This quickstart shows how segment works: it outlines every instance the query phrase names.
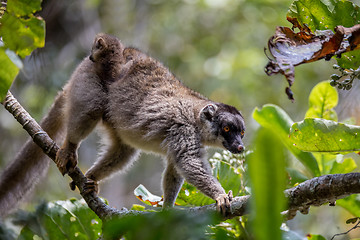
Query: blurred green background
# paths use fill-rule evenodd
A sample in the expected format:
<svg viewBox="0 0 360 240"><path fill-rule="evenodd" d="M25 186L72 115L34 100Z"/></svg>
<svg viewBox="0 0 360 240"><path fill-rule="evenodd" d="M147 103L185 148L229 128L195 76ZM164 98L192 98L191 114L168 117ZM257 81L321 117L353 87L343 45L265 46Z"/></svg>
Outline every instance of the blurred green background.
<svg viewBox="0 0 360 240"><path fill-rule="evenodd" d="M45 0L40 15L46 20L46 43L44 48L37 50L24 60L25 66L14 83L11 90L25 108L38 120L46 113L56 94L63 86L79 62L88 55L95 35L99 32L111 33L121 39L125 44L137 47L163 62L179 78L189 87L216 101L223 102L235 106L243 112L247 125L245 142L249 143L258 124L251 117L253 109L267 103L272 103L280 106L296 121L302 120L308 107L307 99L312 87L317 83L328 78L334 71L331 66L333 62L322 61L297 67L293 90L295 98L294 104L288 100L284 90L287 84L283 76L268 77L263 71L267 61L264 51L270 36L274 33L276 26L292 26L286 20L286 13L292 1L285 0L106 0L58 1L54 0ZM139 184L143 184L154 194L161 195L161 183L162 161L152 155L144 154L126 174L117 175L100 185L100 195L109 200L111 207L131 207L132 203L138 203L132 192ZM0 167L3 168L14 156L25 142L27 135L7 111L0 109ZM70 191L66 182L53 164L48 177L33 195L30 206L41 200L65 199L72 196L79 197L78 193ZM80 149L79 159L81 170L86 171L96 158L99 138L95 133L84 141ZM308 221L305 215L292 225L302 229L303 220ZM340 106L348 106L346 101L340 102ZM349 113L344 111L342 118L347 117ZM326 214L336 214L331 212L327 210ZM324 219L330 218L325 214Z"/></svg>

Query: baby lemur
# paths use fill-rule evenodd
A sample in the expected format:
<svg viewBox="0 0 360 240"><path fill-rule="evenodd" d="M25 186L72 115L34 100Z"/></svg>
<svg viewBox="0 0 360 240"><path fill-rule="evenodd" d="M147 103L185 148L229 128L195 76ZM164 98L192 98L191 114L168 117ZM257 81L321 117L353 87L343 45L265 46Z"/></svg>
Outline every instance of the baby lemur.
<svg viewBox="0 0 360 240"><path fill-rule="evenodd" d="M242 141L245 128L243 118L238 110L231 106L214 102L186 87L165 67L159 62L136 49L124 47L116 38L103 34L96 37L90 59L85 59L75 71L71 79L60 94L61 103L55 103L62 127L58 131L65 129L66 138L57 156L57 163L63 174L71 170L77 163L76 150L82 139L86 137L100 120L105 129L104 140L106 146L100 157L86 173L90 181L97 182L122 169L138 157L140 149L149 152L165 156L167 164L163 177L164 207L169 207L173 206L184 179L196 187L205 194L217 201L218 208L224 213L229 206L231 196L225 193L219 182L212 176L209 164L205 157L205 146L224 147L234 153L240 153L244 149ZM0 209L3 213L2 198L0 194ZM0 190L4 181L3 177L0 182Z"/></svg>

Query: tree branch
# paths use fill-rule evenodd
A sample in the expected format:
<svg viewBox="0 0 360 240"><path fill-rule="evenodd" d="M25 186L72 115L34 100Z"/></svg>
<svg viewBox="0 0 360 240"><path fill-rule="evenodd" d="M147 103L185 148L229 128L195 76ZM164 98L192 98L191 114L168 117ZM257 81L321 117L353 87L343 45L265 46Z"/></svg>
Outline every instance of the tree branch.
<svg viewBox="0 0 360 240"><path fill-rule="evenodd" d="M325 175L308 180L292 188L285 191L285 195L288 200L288 211L286 212L288 220L293 218L298 210L303 213L307 213L310 206L319 206L325 203L329 203L333 205L337 199L340 199L350 195L360 193L360 173L350 173L346 174ZM55 142L49 137L47 133L43 131L39 125L26 111L13 96L9 91L2 105L10 112L29 134L37 145L42 148L44 152L55 162L56 153L59 148ZM77 166L69 175L79 189L81 195L87 203L90 208L103 220L116 216L143 214L145 212L135 211L125 209L118 210L107 206L94 192L88 193L83 191L85 183L87 179ZM232 218L238 216L242 216L248 213L248 207L250 196L243 196L234 198L231 204L231 212L227 218ZM195 214L203 212L216 212L216 204L212 204L200 207L187 208L188 212Z"/></svg>

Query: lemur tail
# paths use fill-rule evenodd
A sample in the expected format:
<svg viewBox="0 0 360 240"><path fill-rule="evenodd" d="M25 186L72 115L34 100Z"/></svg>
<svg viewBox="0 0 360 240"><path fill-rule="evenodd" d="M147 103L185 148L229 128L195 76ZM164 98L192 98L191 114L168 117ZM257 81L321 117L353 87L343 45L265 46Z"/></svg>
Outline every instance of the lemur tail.
<svg viewBox="0 0 360 240"><path fill-rule="evenodd" d="M14 209L20 201L24 199L34 188L39 181L44 178L48 170L50 160L36 144L29 138L14 160L2 171L0 178L0 217L4 217ZM64 90L57 95L57 96L47 115L42 120L40 124L44 131L46 131L53 140L58 142L63 140L62 134L64 126L64 110L65 101Z"/></svg>

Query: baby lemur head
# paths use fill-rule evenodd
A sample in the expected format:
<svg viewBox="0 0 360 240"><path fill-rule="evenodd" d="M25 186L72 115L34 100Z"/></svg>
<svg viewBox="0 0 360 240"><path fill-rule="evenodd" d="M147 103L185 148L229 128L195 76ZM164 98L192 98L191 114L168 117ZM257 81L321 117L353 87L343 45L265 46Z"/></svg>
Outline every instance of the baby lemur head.
<svg viewBox="0 0 360 240"><path fill-rule="evenodd" d="M120 64L124 61L123 54L124 46L120 41L119 39L113 36L107 34L101 33L99 33L95 38L91 51L91 55L89 57L91 61L98 63L97 66L101 66L107 68L112 67L110 66L116 64L120 63ZM106 72L106 69L102 69L105 70Z"/></svg>
<svg viewBox="0 0 360 240"><path fill-rule="evenodd" d="M244 120L240 112L234 107L221 103L207 104L200 112L200 119L203 124L203 133L205 142L211 145L222 145L228 150L233 153L239 153L243 152L245 148L242 139L244 136L245 129L245 125ZM204 132L208 132L205 135Z"/></svg>

